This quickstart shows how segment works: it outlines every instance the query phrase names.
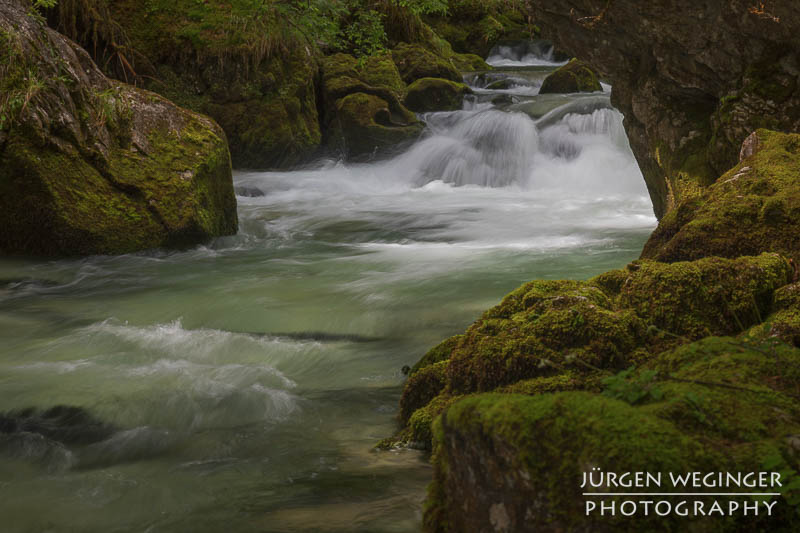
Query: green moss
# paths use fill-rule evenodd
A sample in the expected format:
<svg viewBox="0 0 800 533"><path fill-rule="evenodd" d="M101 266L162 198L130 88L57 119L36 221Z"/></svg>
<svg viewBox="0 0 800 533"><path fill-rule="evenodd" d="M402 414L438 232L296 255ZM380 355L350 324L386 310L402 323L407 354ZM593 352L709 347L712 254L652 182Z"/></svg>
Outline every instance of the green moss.
<svg viewBox="0 0 800 533"><path fill-rule="evenodd" d="M449 41L457 52L476 54L485 58L493 46L500 41L517 41L528 40L538 35L538 28L530 24L525 6L522 3L492 0L488 1L470 0L450 0L447 14L428 16L426 20L438 34Z"/></svg>
<svg viewBox="0 0 800 533"><path fill-rule="evenodd" d="M206 241L214 236L236 233L237 219L229 153L223 132L209 119L179 108L152 93L108 81L91 62L68 52L74 45L20 8L12 19L19 32L10 51L15 54L15 66L38 80L35 93L26 89L24 103L2 133L0 176L0 225L0 251L51 256L104 253L124 253L162 246L184 246ZM57 129L47 117L61 116ZM3 77L3 84L11 83L15 76Z"/></svg>
<svg viewBox="0 0 800 533"><path fill-rule="evenodd" d="M518 381L557 373L567 366L583 372L591 371L595 368L622 368L629 363L627 357L641 341L647 326L634 314L627 310L616 311L613 307L611 301L599 288L585 282L563 281L536 281L525 285L507 296L501 304L487 312L467 330L463 340L454 348L448 371L448 390L459 393L489 390Z"/></svg>
<svg viewBox="0 0 800 533"><path fill-rule="evenodd" d="M241 167L271 168L292 166L306 161L317 153L322 140L319 121L315 80L318 73L318 51L294 25L285 23L278 4L270 2L254 7L251 2L242 0L221 4L217 2L196 2L192 0L139 2L125 0L81 15L80 26L97 27L104 25L118 26L126 39L127 61L133 62L139 76L138 83L194 111L209 115L222 126L230 143L234 165ZM131 73L114 71L122 59L115 56L102 60L116 76L126 79ZM88 46L88 50L103 51L103 46ZM62 18L72 12L63 6Z"/></svg>
<svg viewBox="0 0 800 533"><path fill-rule="evenodd" d="M492 508L502 507L509 520L507 527L510 531L523 530L527 523L545 523L555 530L572 530L611 526L655 530L663 518L655 517L644 523L638 520L586 517L581 487L582 473L596 466L611 472L643 471L678 472L701 470L723 460L695 439L683 434L669 422L644 413L622 402L583 392L569 392L535 397L491 394L466 398L452 405L434 424L434 486L430 489L425 514L426 529L447 531L492 530ZM470 484L466 482L467 470L472 472Z"/></svg>
<svg viewBox="0 0 800 533"><path fill-rule="evenodd" d="M683 202L676 208L678 213L664 220L645 246L642 257L671 262L695 259L708 256L737 257L743 255L754 255L768 251L777 252L800 261L800 189L796 177L800 170L800 135L780 133L758 130L761 149L753 156L732 169L699 195Z"/></svg>
<svg viewBox="0 0 800 533"><path fill-rule="evenodd" d="M374 86L381 86L386 87L392 90L399 96L404 96L406 92L406 83L401 79L400 74L392 58L392 54L387 53L370 57L365 60L358 70L358 77L368 84Z"/></svg>
<svg viewBox="0 0 800 533"><path fill-rule="evenodd" d="M450 61L430 51L420 44L401 43L391 51L393 59L403 80L408 84L422 78L440 78L456 82L462 82L462 76Z"/></svg>
<svg viewBox="0 0 800 533"><path fill-rule="evenodd" d="M557 93L565 93L595 92L602 91L602 87L599 82L596 73L587 65L578 59L573 59L568 64L561 67L546 78L545 79L540 90L540 94Z"/></svg>
<svg viewBox="0 0 800 533"><path fill-rule="evenodd" d="M457 335L446 340L430 350L412 367L409 373L409 377L413 376L418 371L426 367L442 361L449 360L453 350L464 337L461 335Z"/></svg>
<svg viewBox="0 0 800 533"><path fill-rule="evenodd" d="M421 78L411 84L408 88L408 93L404 103L410 109L417 112L440 111L460 110L463 106L464 95L472 93L471 89L465 84L437 78Z"/></svg>
<svg viewBox="0 0 800 533"><path fill-rule="evenodd" d="M407 424L412 414L419 409L425 406L442 392L446 384L446 371L450 361L444 360L425 367L417 371L406 381L400 403L400 412L399 417L401 424Z"/></svg>
<svg viewBox="0 0 800 533"><path fill-rule="evenodd" d="M776 254L763 254L757 257L744 257L734 260L709 258L693 262L682 262L671 264L643 261L632 264L616 298L617 306L631 309L647 323L666 333L666 338L677 336L694 340L709 335L737 333L758 322L769 312L774 291L791 280L792 268L786 259Z"/></svg>
<svg viewBox="0 0 800 533"><path fill-rule="evenodd" d="M451 57L451 61L456 69L462 72L477 71L483 71L492 70L492 67L485 62L484 59L477 55L468 53L466 54L455 54Z"/></svg>
<svg viewBox="0 0 800 533"><path fill-rule="evenodd" d="M640 260L621 270L609 272L588 281L536 281L528 283L506 296L500 304L484 313L463 335L449 339L432 350L415 366L405 386L401 403L400 423L406 425L413 413L439 394L458 395L490 391L536 394L566 390L598 390L604 377L632 366L646 366L661 352L709 335L739 334L774 311L773 296L776 290L792 280L793 268L787 260L776 254L764 254L758 257L744 257L734 260L715 258L671 264Z"/></svg>
<svg viewBox="0 0 800 533"><path fill-rule="evenodd" d="M676 531L691 527L699 530L734 531L765 525L756 518L691 518L586 516L581 486L582 474L595 466L606 472L721 472L782 471L784 485L798 470L794 436L800 429L800 409L796 401L800 388L800 350L784 344L754 342L730 337L712 337L660 354L628 378L634 383L645 374L654 393L637 406L589 392L535 393L534 397L511 394L486 394L467 397L452 404L433 424L435 481L429 490L425 519L427 531L489 530L493 524L492 508L503 507L511 531L531 522L544 523L558 530L584 530L610 526L627 531L655 530ZM769 519L770 527L788 531L796 529L800 519L792 505L782 505ZM787 488L786 497L796 498L797 489Z"/></svg>
<svg viewBox="0 0 800 533"><path fill-rule="evenodd" d="M751 329L747 336L758 339L777 339L800 348L800 284L795 283L781 288L776 292L774 297L773 314L767 317L765 321Z"/></svg>

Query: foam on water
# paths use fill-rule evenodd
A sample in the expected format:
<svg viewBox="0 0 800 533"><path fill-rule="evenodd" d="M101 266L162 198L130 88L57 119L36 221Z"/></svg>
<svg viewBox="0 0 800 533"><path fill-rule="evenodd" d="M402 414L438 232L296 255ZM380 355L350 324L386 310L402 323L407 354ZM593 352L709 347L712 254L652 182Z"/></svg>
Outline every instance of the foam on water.
<svg viewBox="0 0 800 533"><path fill-rule="evenodd" d="M546 41L534 41L512 45L497 45L490 52L489 56L485 61L490 65L496 67L553 66L559 66L567 63L564 61L558 61L552 44Z"/></svg>

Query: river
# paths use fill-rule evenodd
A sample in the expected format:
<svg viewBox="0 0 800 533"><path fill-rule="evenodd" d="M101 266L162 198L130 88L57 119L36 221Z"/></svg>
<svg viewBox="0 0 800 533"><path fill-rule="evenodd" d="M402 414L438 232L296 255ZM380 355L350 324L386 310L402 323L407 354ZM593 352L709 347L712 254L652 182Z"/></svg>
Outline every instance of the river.
<svg viewBox="0 0 800 533"><path fill-rule="evenodd" d="M236 172L240 233L194 249L50 261L0 258L0 529L7 532L408 531L419 530L425 487L431 475L426 454L414 450L371 451L377 441L392 434L403 380L402 370L444 338L461 332L482 312L525 281L536 278L587 278L634 260L656 223L642 177L626 142L620 113L610 108L608 92L586 95L537 95L542 79L557 66L546 47L496 48L490 58L498 70L464 77L475 90L462 111L424 115L428 128L421 140L393 158L358 164L325 161L288 172Z"/></svg>

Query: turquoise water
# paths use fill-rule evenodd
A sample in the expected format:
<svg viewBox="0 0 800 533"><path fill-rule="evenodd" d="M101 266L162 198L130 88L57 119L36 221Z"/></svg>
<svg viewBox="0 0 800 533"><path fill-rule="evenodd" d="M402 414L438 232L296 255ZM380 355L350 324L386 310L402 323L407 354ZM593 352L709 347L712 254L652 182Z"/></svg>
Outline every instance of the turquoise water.
<svg viewBox="0 0 800 533"><path fill-rule="evenodd" d="M100 437L76 444L33 432L0 433L0 513L3 531L415 531L420 527L422 499L431 474L426 455L416 451L373 452L372 445L392 433L403 380L400 370L441 340L460 331L512 289L533 278L586 278L634 260L655 223L643 181L621 132L621 115L603 107L539 122L521 113L500 113L486 100L502 92L534 101L539 76L517 89L482 93L461 112L429 116L430 133L413 148L391 160L358 165L322 162L312 168L278 173L238 172L240 234L189 250L54 261L0 259L0 413L62 405L82 407L95 418Z"/></svg>

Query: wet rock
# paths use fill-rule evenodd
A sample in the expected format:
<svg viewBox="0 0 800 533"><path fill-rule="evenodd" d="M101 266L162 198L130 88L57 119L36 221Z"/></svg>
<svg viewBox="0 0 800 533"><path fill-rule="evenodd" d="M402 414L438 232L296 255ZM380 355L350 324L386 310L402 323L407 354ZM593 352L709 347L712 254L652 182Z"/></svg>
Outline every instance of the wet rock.
<svg viewBox="0 0 800 533"><path fill-rule="evenodd" d="M760 148L760 140L757 132L753 132L743 141L739 157L739 161L742 162L746 159L750 158L758 152Z"/></svg>
<svg viewBox="0 0 800 533"><path fill-rule="evenodd" d="M101 441L111 436L115 431L113 427L97 419L83 408L71 406L57 406L44 410L31 408L0 414L0 433L8 434L21 433L30 433L42 435L48 439L69 445L89 444Z"/></svg>
<svg viewBox="0 0 800 533"><path fill-rule="evenodd" d="M410 85L404 103L410 110L418 112L442 111L462 110L464 97L468 94L472 94L472 90L465 84L437 78L421 78Z"/></svg>
<svg viewBox="0 0 800 533"><path fill-rule="evenodd" d="M593 69L583 62L574 58L566 65L561 67L546 78L543 83L540 90L540 94L565 94L585 92L597 92L602 91L602 87L599 82L596 74Z"/></svg>

